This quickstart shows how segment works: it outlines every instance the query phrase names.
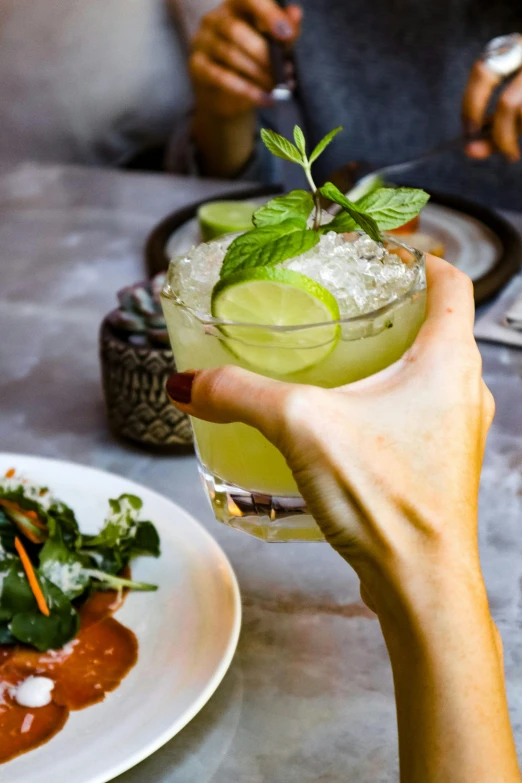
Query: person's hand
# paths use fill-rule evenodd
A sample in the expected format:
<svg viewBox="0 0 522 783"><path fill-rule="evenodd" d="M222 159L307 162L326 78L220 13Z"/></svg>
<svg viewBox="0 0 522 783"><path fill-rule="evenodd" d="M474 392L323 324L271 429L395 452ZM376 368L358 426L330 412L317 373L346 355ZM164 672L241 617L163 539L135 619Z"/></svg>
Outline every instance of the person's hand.
<svg viewBox="0 0 522 783"><path fill-rule="evenodd" d="M166 389L177 407L193 416L215 422L239 421L259 429L285 456L308 507L331 545L353 566L361 578L364 599L379 612L391 591L414 590L443 570L459 569L461 573L479 574L476 526L478 485L486 436L494 411L493 399L481 376L481 359L473 337L473 297L470 279L441 259L428 257L428 314L415 342L400 361L370 378L333 390L276 381L233 366L172 376ZM191 404L181 404L175 400L186 400L191 386Z"/></svg>
<svg viewBox="0 0 522 783"><path fill-rule="evenodd" d="M468 156L478 159L487 158L497 149L511 162L520 161L520 151L519 136L522 131L522 71L502 90L497 103L493 119L492 134L492 141L484 140L470 142L466 149ZM503 80L482 62L478 61L473 67L465 91L463 101L463 117L465 131L470 134L478 133L485 124L488 105L493 93Z"/></svg>
<svg viewBox="0 0 522 783"><path fill-rule="evenodd" d="M471 280L441 259L428 257L428 315L415 342L402 359L385 370L363 381L331 390L275 381L233 366L172 375L167 384L168 394L183 412L214 422L241 422L259 429L285 456L305 500L329 542L351 563L361 579L361 596L378 614L392 666L397 706L401 781L487 783L494 768L497 781L521 783L504 688L500 638L490 615L485 587L480 571L476 531L478 484L486 437L494 412L493 398L482 380L480 355L473 338L473 301Z"/></svg>
<svg viewBox="0 0 522 783"><path fill-rule="evenodd" d="M265 34L290 46L299 34L302 11L297 5L290 5L283 9L273 0L226 0L220 6L203 17L202 23L193 41L193 50L190 60L190 70L195 89L197 103L204 102L207 110L218 116L231 117L259 107L270 105L270 92L274 84Z"/></svg>

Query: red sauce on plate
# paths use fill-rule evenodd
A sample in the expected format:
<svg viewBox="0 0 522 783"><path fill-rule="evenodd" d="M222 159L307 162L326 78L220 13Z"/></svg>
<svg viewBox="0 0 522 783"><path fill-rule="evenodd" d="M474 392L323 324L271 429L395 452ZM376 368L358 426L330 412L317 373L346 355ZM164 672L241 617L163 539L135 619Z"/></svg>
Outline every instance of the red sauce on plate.
<svg viewBox="0 0 522 783"><path fill-rule="evenodd" d="M24 646L0 646L0 764L5 762L46 742L65 726L70 710L80 710L103 700L106 694L117 687L137 661L138 645L134 633L111 616L123 602L114 591L96 593L87 600L80 611L81 623L78 635L61 650L42 653ZM51 695L52 701L44 707L34 708L19 706L10 693L10 689L31 675L45 676L53 680L55 685Z"/></svg>

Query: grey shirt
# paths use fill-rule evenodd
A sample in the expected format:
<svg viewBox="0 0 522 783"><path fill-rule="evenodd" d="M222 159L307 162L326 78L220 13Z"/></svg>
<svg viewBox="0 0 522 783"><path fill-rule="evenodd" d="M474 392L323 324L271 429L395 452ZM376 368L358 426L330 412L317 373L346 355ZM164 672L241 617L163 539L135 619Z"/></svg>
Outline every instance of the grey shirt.
<svg viewBox="0 0 522 783"><path fill-rule="evenodd" d="M186 66L186 54L182 39L164 0L0 0L0 160L14 161L28 158L42 161L108 165L124 164L142 150L166 143L191 106L192 98Z"/></svg>
<svg viewBox="0 0 522 783"><path fill-rule="evenodd" d="M495 36L522 30L522 2L518 0L331 0L300 0L304 10L302 35L296 46L295 55L302 108L310 141L315 142L335 125L343 124L344 130L317 163L318 180L346 162L358 159L388 163L407 158L460 133L461 100L470 69L487 41ZM407 184L463 195L496 206L522 210L522 164L509 164L497 155L485 162L471 161L461 153L453 153L437 159L408 175Z"/></svg>

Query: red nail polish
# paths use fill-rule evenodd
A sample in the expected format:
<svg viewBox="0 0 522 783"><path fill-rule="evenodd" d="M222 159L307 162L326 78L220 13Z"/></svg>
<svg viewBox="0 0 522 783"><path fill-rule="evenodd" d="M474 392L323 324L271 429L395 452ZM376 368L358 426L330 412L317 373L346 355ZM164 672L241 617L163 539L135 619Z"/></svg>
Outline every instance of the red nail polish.
<svg viewBox="0 0 522 783"><path fill-rule="evenodd" d="M191 397L192 387L195 377L195 371L187 371L185 372L175 373L170 376L166 383L166 390L168 395L173 401L187 405L191 403Z"/></svg>

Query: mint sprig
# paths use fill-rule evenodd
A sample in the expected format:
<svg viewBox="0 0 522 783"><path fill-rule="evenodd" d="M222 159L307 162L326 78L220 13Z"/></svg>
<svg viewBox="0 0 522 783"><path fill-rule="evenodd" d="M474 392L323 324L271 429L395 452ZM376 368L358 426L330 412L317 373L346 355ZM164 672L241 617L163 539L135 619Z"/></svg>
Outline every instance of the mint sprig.
<svg viewBox="0 0 522 783"><path fill-rule="evenodd" d="M342 130L342 125L334 129L322 139L314 149L309 159L307 155L305 137L300 127L296 125L293 132L295 145L276 132L266 129L261 129L261 138L266 147L276 156L301 165L310 186L315 205L314 230L319 230L321 214L320 193L312 177L311 168L312 164L319 156L333 139L337 133Z"/></svg>
<svg viewBox="0 0 522 783"><path fill-rule="evenodd" d="M324 150L331 142L338 133L343 130L342 126L338 126L338 127L329 132L316 146L312 152L309 158L309 163L312 164L319 156Z"/></svg>
<svg viewBox="0 0 522 783"><path fill-rule="evenodd" d="M267 129L261 129L261 137L265 145L275 156L300 165L305 173L312 192L295 190L284 196L275 198L254 212L253 221L255 227L236 238L229 246L220 272L221 280L242 269L273 265L310 250L319 241L321 234L332 231L340 233L361 229L376 241L382 241L381 231L400 227L416 216L430 198L424 191L411 188L377 188L359 199L351 202L332 182L327 182L318 190L313 179L311 169L312 165L343 127L336 127L322 139L308 157L305 137L299 126L294 126L293 143L279 134ZM330 223L321 226L321 194L341 206L342 210ZM308 228L308 220L313 213L313 228Z"/></svg>
<svg viewBox="0 0 522 783"><path fill-rule="evenodd" d="M261 129L261 139L270 152L275 156L286 160L300 164L302 160L302 155L294 144L276 132L266 129Z"/></svg>
<svg viewBox="0 0 522 783"><path fill-rule="evenodd" d="M402 187L397 188L383 187L375 190L362 197L357 203L358 208L376 221L381 230L391 230L402 226L417 216L427 203L430 197L428 193L421 189Z"/></svg>
<svg viewBox="0 0 522 783"><path fill-rule="evenodd" d="M306 228L306 220L302 218L292 218L275 225L270 225L248 231L236 238L229 247L222 266L220 274L221 279L241 270L256 267L273 265L305 252L318 243L320 236L318 232Z"/></svg>
<svg viewBox="0 0 522 783"><path fill-rule="evenodd" d="M356 203L351 202L333 183L327 182L319 191L328 199L340 205L357 226L363 229L373 240L379 242L383 240L378 226L374 218L364 212L360 206Z"/></svg>
<svg viewBox="0 0 522 783"><path fill-rule="evenodd" d="M306 191L302 190L294 190L284 196L274 198L265 205L254 211L253 218L253 222L256 228L272 225L276 225L290 218L303 218L307 220L313 210L314 202L312 195Z"/></svg>
<svg viewBox="0 0 522 783"><path fill-rule="evenodd" d="M429 195L424 190L403 187L399 188L381 187L355 201L355 205L368 216L372 217L381 231L388 231L402 226L418 215L429 199ZM340 211L329 224L321 226L320 230L323 234L329 231L334 231L338 233L349 232L357 229L360 225L345 211Z"/></svg>

